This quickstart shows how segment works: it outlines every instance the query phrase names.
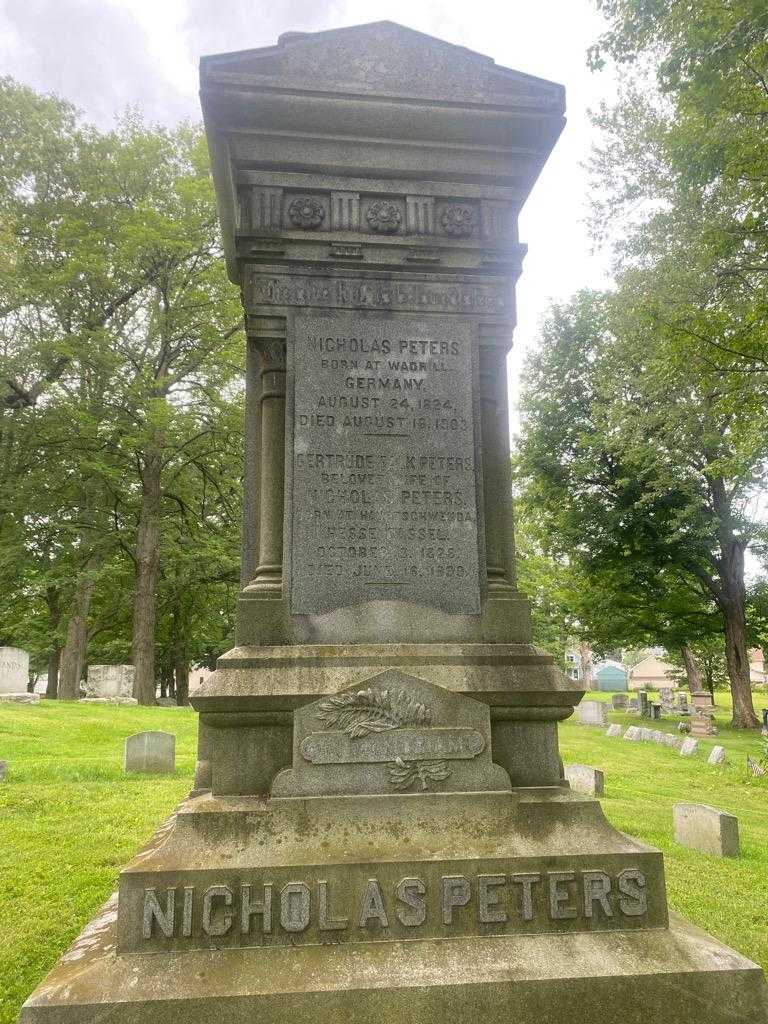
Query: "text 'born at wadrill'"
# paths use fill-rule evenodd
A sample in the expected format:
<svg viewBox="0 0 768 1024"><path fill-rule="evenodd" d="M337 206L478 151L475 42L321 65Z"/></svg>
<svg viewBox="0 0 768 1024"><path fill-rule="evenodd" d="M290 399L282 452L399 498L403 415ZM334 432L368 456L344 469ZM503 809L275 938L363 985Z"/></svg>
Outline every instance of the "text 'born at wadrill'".
<svg viewBox="0 0 768 1024"><path fill-rule="evenodd" d="M369 600L408 600L465 615L479 612L478 539L473 412L471 382L471 334L469 325L441 320L341 315L331 318L295 318L291 608L294 614L315 614Z"/></svg>

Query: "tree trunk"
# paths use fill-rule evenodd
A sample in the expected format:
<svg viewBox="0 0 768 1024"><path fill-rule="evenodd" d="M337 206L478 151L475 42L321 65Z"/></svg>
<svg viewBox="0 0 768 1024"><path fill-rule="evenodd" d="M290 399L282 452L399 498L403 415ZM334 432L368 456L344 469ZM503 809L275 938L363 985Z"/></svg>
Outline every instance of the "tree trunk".
<svg viewBox="0 0 768 1024"><path fill-rule="evenodd" d="M684 645L681 650L682 658L686 674L689 689L691 693L702 691L702 679L700 669L697 661L692 651L688 645Z"/></svg>
<svg viewBox="0 0 768 1024"><path fill-rule="evenodd" d="M722 478L715 478L710 481L714 507L719 520L720 557L719 561L720 593L718 603L724 622L726 660L733 705L732 727L742 729L759 728L760 724L754 711L746 637L746 592L744 582L744 555L745 541L735 535L729 498Z"/></svg>
<svg viewBox="0 0 768 1024"><path fill-rule="evenodd" d="M581 680L585 690L591 690L593 687L593 664L592 653L589 644L583 641L579 643L579 653L581 673Z"/></svg>
<svg viewBox="0 0 768 1024"><path fill-rule="evenodd" d="M58 639L57 631L61 619L60 592L56 587L50 586L46 588L46 601L48 609L51 631L51 645L48 657L48 670L46 692L46 699L56 699L58 695L58 679L61 654L61 649Z"/></svg>
<svg viewBox="0 0 768 1024"><path fill-rule="evenodd" d="M56 699L58 696L58 684L59 668L61 656L61 648L56 648L49 651L48 662L48 673L46 689L46 699Z"/></svg>
<svg viewBox="0 0 768 1024"><path fill-rule="evenodd" d="M759 728L760 724L754 710L749 667L749 660L746 639L746 627L744 603L737 601L729 602L724 614L725 626L725 653L733 705L732 726L736 728Z"/></svg>
<svg viewBox="0 0 768 1024"><path fill-rule="evenodd" d="M91 556L77 584L71 603L72 611L68 622L66 638L59 665L58 698L64 700L75 700L79 698L79 688L87 647L87 623L90 605L95 585L94 571L98 563L96 556Z"/></svg>
<svg viewBox="0 0 768 1024"><path fill-rule="evenodd" d="M178 705L186 705L190 702L188 701L189 685L189 666L187 661L182 657L176 662L175 669L175 680L176 700Z"/></svg>
<svg viewBox="0 0 768 1024"><path fill-rule="evenodd" d="M156 700L155 659L156 593L159 564L159 535L161 461L159 455L153 453L145 461L142 474L142 497L136 543L136 585L133 622L132 658L135 669L134 696L141 705L154 705Z"/></svg>

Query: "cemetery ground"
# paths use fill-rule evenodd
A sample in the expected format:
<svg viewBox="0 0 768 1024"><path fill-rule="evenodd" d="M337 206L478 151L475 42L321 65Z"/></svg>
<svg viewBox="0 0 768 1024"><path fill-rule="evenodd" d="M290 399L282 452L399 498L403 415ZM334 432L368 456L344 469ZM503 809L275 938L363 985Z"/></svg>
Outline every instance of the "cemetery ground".
<svg viewBox="0 0 768 1024"><path fill-rule="evenodd" d="M15 1023L20 1005L114 888L119 871L190 789L195 759L197 717L193 710L82 705L42 701L38 706L0 706L0 758L10 763L8 781L0 784L0 1024ZM700 741L698 752L688 760L668 747L605 737L605 730L569 722L560 727L563 761L589 764L606 772L605 813L614 825L664 851L670 907L768 969L768 902L765 897L765 879L768 874L768 779L754 779L745 767L747 753L759 759L762 739L755 733L746 736L728 729L729 696L718 693L718 737ZM737 860L717 858L682 848L672 841L672 805L679 801L706 803L738 815L743 855ZM122 768L124 738L148 729L169 731L176 735L176 772L172 775L125 775ZM726 746L728 764L710 768L705 761L714 743ZM635 715L611 711L609 720L626 726L640 722ZM676 732L676 719L670 717L652 727ZM588 694L591 699L609 699L609 694ZM768 704L768 695L759 695L757 705Z"/></svg>

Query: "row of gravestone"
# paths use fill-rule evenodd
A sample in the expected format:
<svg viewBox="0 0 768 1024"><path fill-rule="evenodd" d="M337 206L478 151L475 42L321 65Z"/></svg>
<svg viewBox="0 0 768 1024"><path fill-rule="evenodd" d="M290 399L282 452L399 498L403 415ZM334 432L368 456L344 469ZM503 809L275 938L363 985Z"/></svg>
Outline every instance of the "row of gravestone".
<svg viewBox="0 0 768 1024"><path fill-rule="evenodd" d="M85 702L117 704L137 704L133 694L135 671L133 665L90 665L83 685ZM29 675L29 653L21 649L6 646L0 648L0 700L34 703L40 701L40 692L28 693ZM157 703L167 706L176 706L176 702L167 698L161 698Z"/></svg>
<svg viewBox="0 0 768 1024"><path fill-rule="evenodd" d="M691 756L697 752L699 743L698 739L691 737L679 738L673 734L658 730L654 730L637 726L629 726L623 736L624 740L654 742L677 750L681 756L687 757ZM714 746L707 761L711 765L718 765L726 762L726 752L723 746ZM622 736L622 727L617 724L612 724L607 728L606 735L615 738Z"/></svg>
<svg viewBox="0 0 768 1024"><path fill-rule="evenodd" d="M673 806L674 841L692 849L718 856L737 857L741 854L738 823L736 816L708 805L678 803ZM587 765L569 764L564 766L565 777L573 791L590 796L604 796L605 779L603 771Z"/></svg>

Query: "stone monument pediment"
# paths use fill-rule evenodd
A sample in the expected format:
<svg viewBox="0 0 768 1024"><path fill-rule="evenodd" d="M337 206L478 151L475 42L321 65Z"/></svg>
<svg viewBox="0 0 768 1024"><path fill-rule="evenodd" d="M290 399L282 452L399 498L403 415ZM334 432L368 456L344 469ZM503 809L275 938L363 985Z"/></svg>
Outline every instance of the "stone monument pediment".
<svg viewBox="0 0 768 1024"><path fill-rule="evenodd" d="M503 768L492 763L490 716L488 706L393 668L303 707L295 713L293 767L278 774L272 788L273 796L303 796L440 791L509 791L509 776Z"/></svg>
<svg viewBox="0 0 768 1024"><path fill-rule="evenodd" d="M479 102L504 96L510 101L556 107L560 113L564 105L564 91L559 85L497 65L493 59L462 46L452 44L390 21L381 22L311 33L293 32L282 35L277 46L205 58L204 68L207 73L256 77L260 80L271 78L282 84L293 82L305 90L324 91L354 91L378 94L399 94Z"/></svg>

